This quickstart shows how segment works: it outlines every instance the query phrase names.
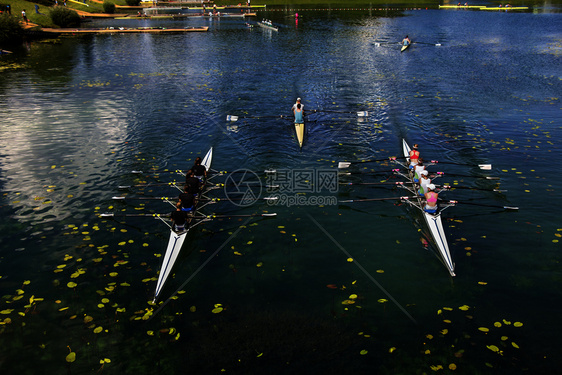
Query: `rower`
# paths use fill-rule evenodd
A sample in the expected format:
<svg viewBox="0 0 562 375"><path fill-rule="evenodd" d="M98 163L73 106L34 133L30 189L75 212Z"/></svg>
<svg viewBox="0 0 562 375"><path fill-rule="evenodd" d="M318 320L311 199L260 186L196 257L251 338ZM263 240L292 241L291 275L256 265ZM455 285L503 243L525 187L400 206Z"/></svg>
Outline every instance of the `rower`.
<svg viewBox="0 0 562 375"><path fill-rule="evenodd" d="M419 157L418 162L413 168L414 174L414 182L416 182L416 183L420 181L420 173L425 170L425 166L423 164L423 159Z"/></svg>
<svg viewBox="0 0 562 375"><path fill-rule="evenodd" d="M303 111L302 106L299 102L293 110L293 111L295 119L295 121L294 119L295 124L304 124L304 122Z"/></svg>
<svg viewBox="0 0 562 375"><path fill-rule="evenodd" d="M402 45L406 46L410 44L411 42L408 36L405 36L405 37L402 42Z"/></svg>
<svg viewBox="0 0 562 375"><path fill-rule="evenodd" d="M190 193L188 189L190 188L186 185L184 188L184 192L179 195L179 200L176 206L177 207L183 211L188 212L192 211L194 207L195 202L195 198L194 194Z"/></svg>
<svg viewBox="0 0 562 375"><path fill-rule="evenodd" d="M427 185L431 184L431 180L429 178L428 171L423 169L420 173L420 187L418 191L420 195L421 196L425 196L425 193L428 192Z"/></svg>
<svg viewBox="0 0 562 375"><path fill-rule="evenodd" d="M202 160L199 156L195 159L195 163L194 166L190 169L193 173L195 177L199 178L202 182L207 175L207 171L204 165L202 165Z"/></svg>
<svg viewBox="0 0 562 375"><path fill-rule="evenodd" d="M425 193L426 203L425 208L424 206L424 211L432 214L436 213L438 208L437 203L438 197L438 193L434 191L436 189L435 185L430 183L427 187L428 192Z"/></svg>
<svg viewBox="0 0 562 375"><path fill-rule="evenodd" d="M199 194L200 192L201 187L202 183L200 179L196 177L195 176L193 170L190 169L186 174L186 181L185 185L188 189L188 193L195 195Z"/></svg>
<svg viewBox="0 0 562 375"><path fill-rule="evenodd" d="M187 212L182 210L179 206L177 209L171 213L172 229L176 232L182 232L186 230L187 216Z"/></svg>
<svg viewBox="0 0 562 375"><path fill-rule="evenodd" d="M412 148L409 153L410 165L410 169L413 169L418 163L420 153L418 150L418 144L414 144Z"/></svg>
<svg viewBox="0 0 562 375"><path fill-rule="evenodd" d="M298 97L295 104L293 105L292 109L293 113L294 113L296 109L298 104L302 105L301 106L301 108L304 112L304 106L301 102L301 98L299 97Z"/></svg>

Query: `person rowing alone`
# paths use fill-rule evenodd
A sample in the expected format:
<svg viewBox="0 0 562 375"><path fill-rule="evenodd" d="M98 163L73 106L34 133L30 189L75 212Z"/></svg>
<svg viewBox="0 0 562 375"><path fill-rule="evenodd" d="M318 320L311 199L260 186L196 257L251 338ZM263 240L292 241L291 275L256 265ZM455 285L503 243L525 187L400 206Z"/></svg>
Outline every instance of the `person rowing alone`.
<svg viewBox="0 0 562 375"><path fill-rule="evenodd" d="M406 35L402 42L402 43L403 46L407 46L411 44L411 40L409 39L408 35Z"/></svg>
<svg viewBox="0 0 562 375"><path fill-rule="evenodd" d="M300 103L297 103L295 108L293 108L293 112L295 120L294 119L295 124L304 124L304 116L303 107Z"/></svg>
<svg viewBox="0 0 562 375"><path fill-rule="evenodd" d="M296 102L292 107L293 115L298 105L300 104L300 109L304 111L304 106L301 102L301 98L299 96L296 100Z"/></svg>

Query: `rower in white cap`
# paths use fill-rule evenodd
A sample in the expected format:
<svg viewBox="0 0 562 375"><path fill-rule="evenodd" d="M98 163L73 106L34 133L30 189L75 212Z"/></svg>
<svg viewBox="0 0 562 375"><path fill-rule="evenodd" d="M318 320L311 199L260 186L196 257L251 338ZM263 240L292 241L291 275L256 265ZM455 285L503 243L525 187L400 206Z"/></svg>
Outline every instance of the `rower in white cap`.
<svg viewBox="0 0 562 375"><path fill-rule="evenodd" d="M420 173L425 170L425 165L424 167L422 158L419 158L417 164L413 167L414 177L414 182L419 182L420 178Z"/></svg>
<svg viewBox="0 0 562 375"><path fill-rule="evenodd" d="M425 196L425 193L428 192L427 186L432 183L431 182L430 178L429 180L428 171L423 169L420 173L420 184L419 193L421 196Z"/></svg>
<svg viewBox="0 0 562 375"><path fill-rule="evenodd" d="M305 105L301 104L301 99L302 98L298 97L295 104L293 105L292 110L293 114L295 117L295 123L301 124L304 123L304 106Z"/></svg>
<svg viewBox="0 0 562 375"><path fill-rule="evenodd" d="M301 104L301 99L299 96L296 100L296 103L293 105L292 110L293 114L297 108L297 104L298 105L300 104L301 111L302 110L304 110L304 106L305 105Z"/></svg>

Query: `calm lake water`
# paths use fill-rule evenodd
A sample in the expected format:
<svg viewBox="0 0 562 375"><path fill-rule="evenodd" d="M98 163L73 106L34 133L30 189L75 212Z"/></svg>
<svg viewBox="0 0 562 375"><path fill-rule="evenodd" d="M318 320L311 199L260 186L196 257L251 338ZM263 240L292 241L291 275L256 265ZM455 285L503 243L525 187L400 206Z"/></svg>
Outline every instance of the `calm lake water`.
<svg viewBox="0 0 562 375"><path fill-rule="evenodd" d="M0 187L2 192L0 233L0 343L0 368L3 374L70 373L205 373L404 373L557 373L560 362L561 267L560 176L554 167L561 150L561 17L559 13L420 10L397 13L356 11L300 11L298 23L290 11L258 12L258 19L271 18L280 31L246 27L243 19L129 20L95 21L91 27L210 26L209 32L165 35L107 35L63 38L56 44L34 42L0 60ZM168 213L172 207L158 200L113 201L112 196L145 197L177 196L177 191L161 185L118 190L118 186L175 181L184 178L172 173L131 174L132 170L184 169L213 146L213 168L223 171L252 170L263 183L282 180L282 172L306 178L282 193L300 203L271 206L262 200L242 207L226 201L204 207L203 213L231 216L277 212L277 217L218 217L194 229L188 236L177 263L157 305L150 304L170 230L152 217L99 218L99 214ZM400 156L402 139L419 144L423 157L443 162L429 170L446 172L439 182L483 190L457 189L441 196L465 202L442 212L457 276L453 278L426 244L419 216L396 200L334 204L334 200L399 197L407 192L387 186L337 184L314 193L304 192L311 183L318 187L322 173L333 178L339 162ZM399 181L389 172L398 165L386 161L353 165L335 182ZM304 147L300 150L289 115L298 96L309 111ZM233 197L231 186L210 191L210 197ZM407 34L415 43L402 54L398 42ZM213 178L215 183L239 181L233 175ZM519 206L518 211L470 205ZM281 171L268 180L263 172L271 167ZM492 170L480 171L477 164L492 164ZM226 121L227 115L240 116L237 122ZM369 117L357 117L359 111L369 111Z"/></svg>

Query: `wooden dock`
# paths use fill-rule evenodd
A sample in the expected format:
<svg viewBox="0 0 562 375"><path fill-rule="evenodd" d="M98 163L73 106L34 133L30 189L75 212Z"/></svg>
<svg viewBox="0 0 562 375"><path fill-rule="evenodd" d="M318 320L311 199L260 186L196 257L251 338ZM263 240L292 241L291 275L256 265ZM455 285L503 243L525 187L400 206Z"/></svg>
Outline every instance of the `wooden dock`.
<svg viewBox="0 0 562 375"><path fill-rule="evenodd" d="M67 28L56 29L50 28L43 28L42 32L64 35L93 34L112 34L135 33L142 33L165 34L195 32L207 32L210 27L203 27L171 28L148 27L128 28L119 27L117 28L105 28L101 29L89 28L75 28L71 29Z"/></svg>

